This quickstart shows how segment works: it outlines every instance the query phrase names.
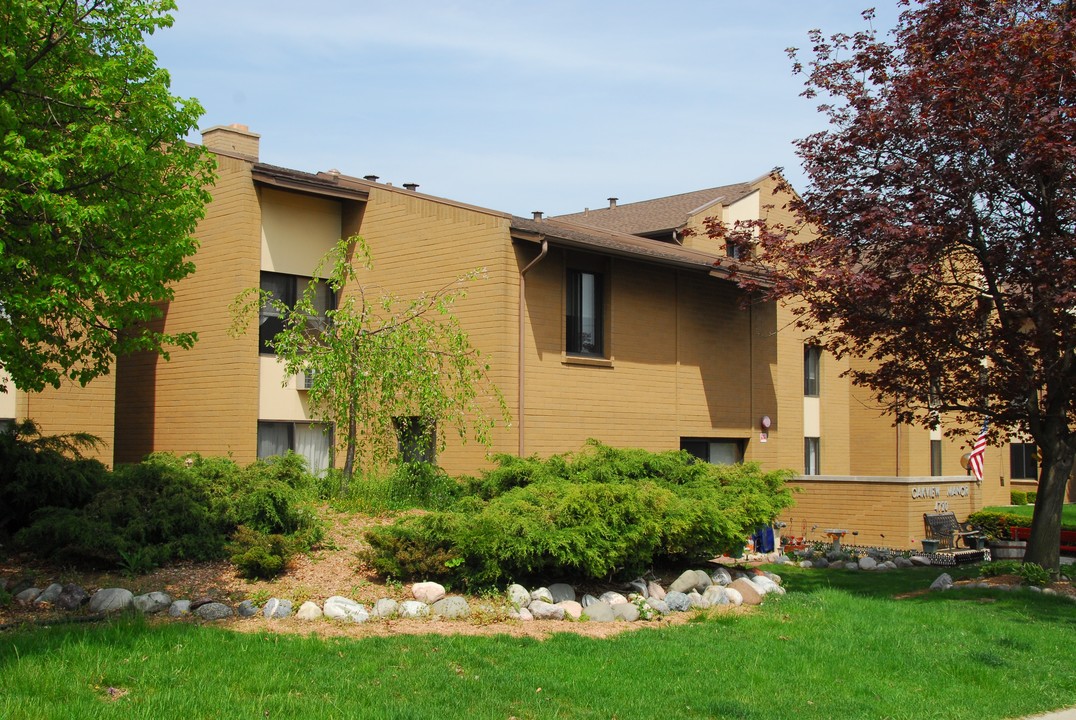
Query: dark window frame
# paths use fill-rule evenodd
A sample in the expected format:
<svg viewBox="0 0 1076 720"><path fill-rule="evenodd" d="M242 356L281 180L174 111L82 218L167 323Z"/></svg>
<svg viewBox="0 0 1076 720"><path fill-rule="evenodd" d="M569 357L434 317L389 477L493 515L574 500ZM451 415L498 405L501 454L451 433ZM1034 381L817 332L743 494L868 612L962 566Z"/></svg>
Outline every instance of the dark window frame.
<svg viewBox="0 0 1076 720"><path fill-rule="evenodd" d="M260 288L263 292L269 292L273 300L282 300L289 308L293 308L300 295L299 284L315 282L326 289L327 306L323 312L336 309L338 297L325 279L299 275L266 271L261 271ZM272 341L283 328L280 312L270 305L264 303L259 312L259 354L268 355L277 355L271 345ZM312 330L325 328L326 317L321 316L309 319ZM275 283L283 292L278 295L274 287L266 288L267 280Z"/></svg>
<svg viewBox="0 0 1076 720"><path fill-rule="evenodd" d="M1037 448L1034 443L1010 443L1010 477L1014 479L1027 480L1038 480L1038 457Z"/></svg>
<svg viewBox="0 0 1076 720"><path fill-rule="evenodd" d="M820 391L821 349L818 345L804 344L804 367L803 371L804 381L804 397L820 397Z"/></svg>
<svg viewBox="0 0 1076 720"><path fill-rule="evenodd" d="M804 476L816 476L821 474L821 462L820 458L821 450L821 443L819 437L810 437L804 436Z"/></svg>
<svg viewBox="0 0 1076 720"><path fill-rule="evenodd" d="M606 357L606 343L605 339L606 315L605 298L606 286L604 274L596 271L573 268L568 268L566 275L565 333L565 350L567 355L591 357ZM584 329L587 319L583 314L586 303L586 280L589 276L592 280L589 300L594 310L592 338L588 344Z"/></svg>
<svg viewBox="0 0 1076 720"><path fill-rule="evenodd" d="M437 454L437 421L421 416L400 416L392 418L393 427L397 437L397 444L400 460L409 463L418 462L435 463Z"/></svg>
<svg viewBox="0 0 1076 720"><path fill-rule="evenodd" d="M738 458L734 464L743 464L745 455L747 440L740 438L716 437L685 437L680 439L680 450L687 452L700 461L709 463L726 465L728 463L715 463L712 445L717 444L735 445Z"/></svg>
<svg viewBox="0 0 1076 720"><path fill-rule="evenodd" d="M932 477L943 476L942 463L942 440L930 440L930 468Z"/></svg>

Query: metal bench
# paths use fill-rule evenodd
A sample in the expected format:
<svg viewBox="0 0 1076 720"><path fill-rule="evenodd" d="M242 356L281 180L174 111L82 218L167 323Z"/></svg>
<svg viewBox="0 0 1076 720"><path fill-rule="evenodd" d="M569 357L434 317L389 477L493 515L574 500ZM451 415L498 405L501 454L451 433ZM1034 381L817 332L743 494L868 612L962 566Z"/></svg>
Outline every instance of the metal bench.
<svg viewBox="0 0 1076 720"><path fill-rule="evenodd" d="M939 541L939 549L946 549L957 550L957 542L962 542L965 548L977 548L978 540L985 537L980 531L969 524L959 522L953 512L944 512L942 513L924 513L924 518L928 539L933 539Z"/></svg>

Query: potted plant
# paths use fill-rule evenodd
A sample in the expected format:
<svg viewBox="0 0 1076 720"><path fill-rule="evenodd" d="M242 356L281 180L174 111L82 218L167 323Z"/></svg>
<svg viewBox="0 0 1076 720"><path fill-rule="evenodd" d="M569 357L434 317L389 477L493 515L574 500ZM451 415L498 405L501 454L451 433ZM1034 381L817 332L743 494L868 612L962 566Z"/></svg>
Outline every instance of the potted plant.
<svg viewBox="0 0 1076 720"><path fill-rule="evenodd" d="M939 545L939 540L935 539L922 539L922 544L924 553L929 554L937 552Z"/></svg>

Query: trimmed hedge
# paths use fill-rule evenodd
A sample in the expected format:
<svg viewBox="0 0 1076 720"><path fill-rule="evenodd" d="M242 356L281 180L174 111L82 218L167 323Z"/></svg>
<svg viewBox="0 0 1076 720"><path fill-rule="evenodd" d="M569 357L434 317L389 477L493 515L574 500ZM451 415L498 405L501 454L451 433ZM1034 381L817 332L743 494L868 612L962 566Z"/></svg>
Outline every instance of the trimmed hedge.
<svg viewBox="0 0 1076 720"><path fill-rule="evenodd" d="M1010 493L1010 505L1024 505L1028 504L1028 493L1024 491L1011 490Z"/></svg>
<svg viewBox="0 0 1076 720"><path fill-rule="evenodd" d="M698 462L687 453L615 449L593 442L577 456L559 455L544 461L504 456L496 458L499 466L468 482L471 493L446 511L404 518L391 525L368 530L365 535L372 548L362 558L381 575L400 579L431 578L480 587L541 574L590 579L635 575L660 562L680 562L705 558L740 547L753 529L770 522L793 501L791 492L784 484L790 472L762 472L756 464L718 466Z"/></svg>

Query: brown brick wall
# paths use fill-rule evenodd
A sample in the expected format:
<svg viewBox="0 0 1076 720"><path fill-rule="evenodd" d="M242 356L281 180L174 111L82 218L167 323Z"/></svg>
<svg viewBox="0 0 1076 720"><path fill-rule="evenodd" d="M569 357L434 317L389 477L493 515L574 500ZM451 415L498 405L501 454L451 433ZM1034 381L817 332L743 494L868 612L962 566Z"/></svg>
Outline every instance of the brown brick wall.
<svg viewBox="0 0 1076 720"><path fill-rule="evenodd" d="M134 462L150 451L197 452L207 455L229 455L242 464L255 460L256 451L258 361L256 330L236 339L227 334L232 322L228 306L242 290L259 286L260 220L256 193L250 176L251 164L245 161L218 156L218 178L206 216L196 231L201 246L194 258L196 272L176 285L175 299L168 306L161 326L168 332L196 331L199 339L192 350L172 352L171 361L145 354L120 359L118 370L117 425L117 462Z"/></svg>
<svg viewBox="0 0 1076 720"><path fill-rule="evenodd" d="M39 393L27 393L9 388L9 392L16 392L15 402L18 419L28 418L33 420L43 435L58 435L85 431L95 436L101 441L97 448L84 451L85 456L97 459L109 466L114 462L115 436L114 428L116 379L114 373L95 379L84 387L70 381L58 389L48 388Z"/></svg>

